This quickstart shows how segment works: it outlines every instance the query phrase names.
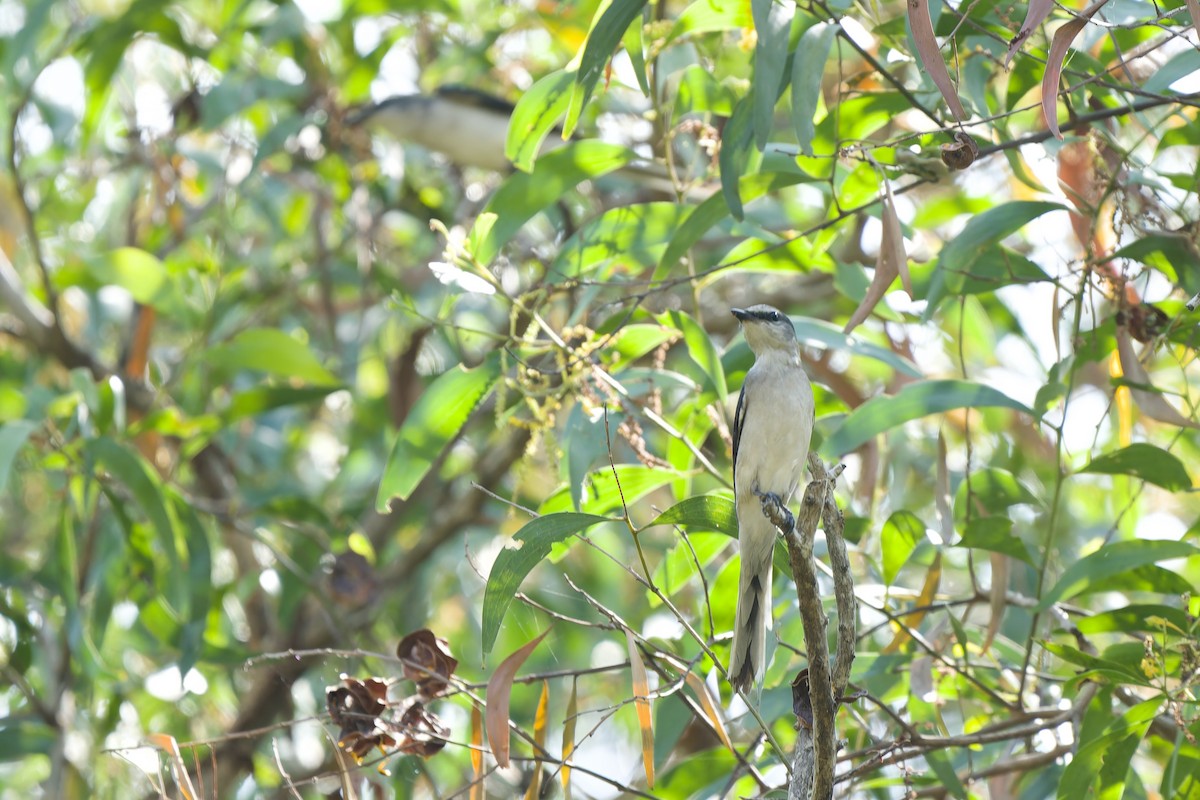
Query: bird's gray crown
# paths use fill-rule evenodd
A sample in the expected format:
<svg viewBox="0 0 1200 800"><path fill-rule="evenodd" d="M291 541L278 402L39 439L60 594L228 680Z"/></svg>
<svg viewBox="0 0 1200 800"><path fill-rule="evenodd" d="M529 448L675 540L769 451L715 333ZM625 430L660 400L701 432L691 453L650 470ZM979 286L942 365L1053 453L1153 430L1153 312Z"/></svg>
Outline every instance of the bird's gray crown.
<svg viewBox="0 0 1200 800"><path fill-rule="evenodd" d="M786 351L794 349L796 338L794 326L789 317L770 305L764 304L757 304L744 309L734 307L730 312L741 322L748 343L756 354L765 350L782 349Z"/></svg>

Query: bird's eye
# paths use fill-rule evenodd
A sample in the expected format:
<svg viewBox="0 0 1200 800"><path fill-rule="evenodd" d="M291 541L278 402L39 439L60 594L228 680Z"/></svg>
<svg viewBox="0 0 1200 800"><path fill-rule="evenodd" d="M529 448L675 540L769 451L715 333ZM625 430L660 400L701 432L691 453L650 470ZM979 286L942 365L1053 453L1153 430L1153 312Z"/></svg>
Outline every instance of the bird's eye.
<svg viewBox="0 0 1200 800"><path fill-rule="evenodd" d="M773 322L779 322L781 319L781 314L777 311L772 311L769 315L769 319Z"/></svg>

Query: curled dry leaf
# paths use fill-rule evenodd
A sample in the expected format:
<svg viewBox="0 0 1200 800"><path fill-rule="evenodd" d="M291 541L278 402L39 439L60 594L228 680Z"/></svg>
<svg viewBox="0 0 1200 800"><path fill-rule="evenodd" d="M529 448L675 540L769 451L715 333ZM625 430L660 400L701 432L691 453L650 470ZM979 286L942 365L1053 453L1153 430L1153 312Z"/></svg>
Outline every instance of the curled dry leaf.
<svg viewBox="0 0 1200 800"><path fill-rule="evenodd" d="M812 729L814 719L811 698L811 689L809 681L809 670L806 668L801 670L791 684L793 703L793 712L796 716L796 728Z"/></svg>
<svg viewBox="0 0 1200 800"><path fill-rule="evenodd" d="M722 714L715 703L707 686L698 674L689 671L685 676L685 681L696 696L712 728L716 733L722 744L731 752L736 752L729 737Z"/></svg>
<svg viewBox="0 0 1200 800"><path fill-rule="evenodd" d="M1010 557L1001 553L993 552L988 555L991 567L991 586L989 600L990 617L981 650L986 654L999 631L1003 617L1004 612L1007 607L1007 592L1009 577Z"/></svg>
<svg viewBox="0 0 1200 800"><path fill-rule="evenodd" d="M921 67L928 73L943 96L956 119L961 122L965 121L967 116L945 65L934 33L927 0L907 0L907 13Z"/></svg>
<svg viewBox="0 0 1200 800"><path fill-rule="evenodd" d="M913 291L907 265L907 256L905 251L901 226L895 210L894 201L889 182L885 179L881 214L882 232L875 273L864 297L844 327L844 332L848 334L865 320L886 293L895 278L899 275L906 291L912 297Z"/></svg>
<svg viewBox="0 0 1200 800"><path fill-rule="evenodd" d="M541 693L535 715L534 732L534 760L530 782L525 793L526 800L536 800L540 797L542 770L542 763L541 756L545 749L546 732L548 721L548 710L549 694L548 681L543 680Z"/></svg>
<svg viewBox="0 0 1200 800"><path fill-rule="evenodd" d="M403 735L397 749L400 753L416 755L427 758L439 752L444 748L450 732L449 727L443 724L438 716L427 709L421 701L415 700L403 712L398 723L398 731Z"/></svg>
<svg viewBox="0 0 1200 800"><path fill-rule="evenodd" d="M1026 17L1019 31L1009 42L1009 47L1004 60L1004 68L1007 70L1014 54L1032 33L1034 29L1040 25L1050 13L1054 6L1053 0L1029 0Z"/></svg>
<svg viewBox="0 0 1200 800"><path fill-rule="evenodd" d="M1048 55L1042 82L1042 106L1050 132L1059 139L1063 138L1057 121L1057 101L1059 81L1067 51L1074 39L1096 12L1108 2L1108 0L1097 0L1077 17L1066 23L1055 32Z"/></svg>
<svg viewBox="0 0 1200 800"><path fill-rule="evenodd" d="M931 565L927 571L925 581L916 601L916 607L921 608L927 608L931 606L936 598L942 572L942 553L937 552ZM919 611L905 615L903 626L892 623L896 630L894 637L884 649L885 654L897 653L913 637L909 631L918 628L926 615L927 611Z"/></svg>
<svg viewBox="0 0 1200 800"><path fill-rule="evenodd" d="M482 714L477 704L472 704L471 713L470 746L470 759L472 767L472 780L467 800L484 800L483 773L482 729L483 725Z"/></svg>
<svg viewBox="0 0 1200 800"><path fill-rule="evenodd" d="M940 145L941 159L946 166L954 170L961 170L965 169L975 162L979 154L979 147L973 137L961 130L957 130L953 132L954 142Z"/></svg>
<svg viewBox="0 0 1200 800"><path fill-rule="evenodd" d="M566 711L562 735L562 756L561 781L565 800L571 800L572 796L571 787L571 770L570 761L575 749L575 734L577 715L577 679L573 679L572 683L571 692Z"/></svg>
<svg viewBox="0 0 1200 800"><path fill-rule="evenodd" d="M342 674L343 686L329 688L326 693L327 707L332 723L340 727L337 743L360 763L374 748L383 752L396 745L396 739L390 735L389 725L379 717L387 708L387 683L376 678L360 680Z"/></svg>
<svg viewBox="0 0 1200 800"><path fill-rule="evenodd" d="M1200 427L1195 421L1185 417L1176 409L1159 393L1129 386L1131 394L1141 413L1160 422L1194 429ZM1153 386L1148 374L1135 353L1131 337L1127 329L1118 326L1116 334L1119 361L1124 376L1128 383Z"/></svg>
<svg viewBox="0 0 1200 800"><path fill-rule="evenodd" d="M447 690L449 681L459 662L451 654L447 641L436 636L429 629L421 629L405 636L397 646L397 656L402 660L404 677L415 682L421 695L427 698L438 697Z"/></svg>
<svg viewBox="0 0 1200 800"><path fill-rule="evenodd" d="M485 715L485 724L491 749L498 765L503 768L510 764L510 741L509 714L512 685L517 671L541 641L549 633L548 629L506 658L497 668L489 680L487 687L487 705Z"/></svg>
<svg viewBox="0 0 1200 800"><path fill-rule="evenodd" d="M654 760L654 744L651 709L648 697L649 693L648 678L644 664L631 631L626 627L625 634L631 668L634 702L641 734L643 759L648 787L653 788L655 779Z"/></svg>
<svg viewBox="0 0 1200 800"><path fill-rule="evenodd" d="M163 750L167 753L173 776L184 800L197 800L198 796L180 752L177 741L174 737L168 734L152 733L146 737L151 744Z"/></svg>

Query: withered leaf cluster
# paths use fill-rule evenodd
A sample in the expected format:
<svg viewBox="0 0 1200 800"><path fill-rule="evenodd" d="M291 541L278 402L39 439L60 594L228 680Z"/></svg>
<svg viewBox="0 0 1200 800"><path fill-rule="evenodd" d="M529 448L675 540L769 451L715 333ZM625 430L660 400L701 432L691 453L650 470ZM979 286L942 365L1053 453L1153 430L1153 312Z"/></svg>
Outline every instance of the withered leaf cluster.
<svg viewBox="0 0 1200 800"><path fill-rule="evenodd" d="M439 697L447 691L450 677L459 663L451 654L446 640L438 638L429 629L422 629L406 635L397 646L397 656L402 660L404 677L416 683L419 694L426 698Z"/></svg>
<svg viewBox="0 0 1200 800"><path fill-rule="evenodd" d="M360 763L374 749L378 748L382 752L396 745L396 740L390 734L391 725L379 717L387 708L387 684L377 677L360 680L342 674L341 679L344 686L327 688L327 706L332 722L340 727L338 745L350 753Z"/></svg>
<svg viewBox="0 0 1200 800"><path fill-rule="evenodd" d="M409 754L428 758L443 749L450 730L425 704L446 693L458 661L451 655L448 644L426 628L406 635L396 649L403 666L403 678L414 682L417 692L392 704L388 702L388 683L386 679L374 677L361 680L342 674L342 685L329 687L326 693L327 707L332 722L339 727L338 744L360 763L375 749L386 755ZM387 773L382 762L379 771Z"/></svg>

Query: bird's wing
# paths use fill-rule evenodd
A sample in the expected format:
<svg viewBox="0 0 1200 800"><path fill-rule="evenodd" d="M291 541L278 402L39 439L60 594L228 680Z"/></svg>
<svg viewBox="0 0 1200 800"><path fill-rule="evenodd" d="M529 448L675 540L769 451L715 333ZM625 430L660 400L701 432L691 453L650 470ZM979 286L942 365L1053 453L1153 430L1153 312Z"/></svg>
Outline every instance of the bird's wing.
<svg viewBox="0 0 1200 800"><path fill-rule="evenodd" d="M739 446L745 418L746 409L748 404L746 400L746 387L744 382L738 398L733 424L732 437L733 465L733 475L736 486L736 474Z"/></svg>

